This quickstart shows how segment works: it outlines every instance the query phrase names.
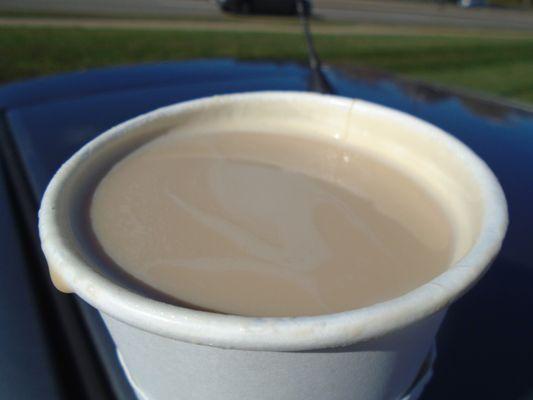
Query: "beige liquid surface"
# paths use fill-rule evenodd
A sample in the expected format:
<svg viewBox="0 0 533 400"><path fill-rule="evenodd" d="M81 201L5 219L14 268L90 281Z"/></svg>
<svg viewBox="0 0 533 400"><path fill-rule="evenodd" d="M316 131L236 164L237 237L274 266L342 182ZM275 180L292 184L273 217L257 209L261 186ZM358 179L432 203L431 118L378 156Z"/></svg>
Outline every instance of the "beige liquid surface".
<svg viewBox="0 0 533 400"><path fill-rule="evenodd" d="M90 224L101 249L126 273L178 302L217 312L251 316L307 316L345 311L370 305L399 296L425 283L445 270L453 257L453 234L449 218L430 193L409 177L371 156L331 141L284 135L229 133L190 135L167 134L143 146L116 164L97 186L90 204Z"/></svg>

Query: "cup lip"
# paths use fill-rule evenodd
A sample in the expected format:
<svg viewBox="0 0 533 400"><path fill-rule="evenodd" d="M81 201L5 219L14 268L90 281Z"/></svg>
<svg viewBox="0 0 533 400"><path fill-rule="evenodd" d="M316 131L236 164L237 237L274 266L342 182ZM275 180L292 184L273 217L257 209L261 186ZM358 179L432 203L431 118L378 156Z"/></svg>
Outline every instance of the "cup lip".
<svg viewBox="0 0 533 400"><path fill-rule="evenodd" d="M101 312L136 328L165 337L196 344L246 350L281 351L296 351L339 347L375 338L407 326L432 315L445 308L480 278L499 251L508 224L507 205L503 191L497 179L487 165L464 144L439 128L405 113L366 101L331 95L286 91L264 91L214 96L180 103L160 108L117 125L86 144L61 166L52 179L44 194L39 212L39 231L42 248L51 269L58 273L70 292L74 292ZM440 144L452 150L457 158L475 177L485 204L479 236L465 256L444 272L425 284L401 296L363 308L338 313L315 316L281 317L254 317L227 315L189 309L147 298L106 278L91 267L69 243L68 234L61 228L58 202L62 197L62 187L72 176L78 165L100 148L132 130L146 127L163 118L174 118L187 111L202 109L219 102L264 101L293 101L298 99L331 104L340 102L351 107L355 104L367 113L384 113L411 126L416 131L422 131Z"/></svg>

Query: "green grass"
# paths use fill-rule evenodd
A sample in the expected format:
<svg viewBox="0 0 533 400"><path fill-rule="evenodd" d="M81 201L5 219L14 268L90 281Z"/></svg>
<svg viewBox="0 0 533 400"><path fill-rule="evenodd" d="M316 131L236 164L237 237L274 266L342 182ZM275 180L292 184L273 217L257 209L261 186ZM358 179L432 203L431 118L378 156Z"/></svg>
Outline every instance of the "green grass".
<svg viewBox="0 0 533 400"><path fill-rule="evenodd" d="M250 60L306 60L306 53L303 38L297 34L226 32L205 31L94 29L57 28L3 27L0 31L0 83L14 80L74 70L113 65L153 61L216 57L233 57ZM468 88L525 102L533 103L533 37L523 36L499 38L493 34L489 36L461 35L435 36L423 32L419 34L383 35L354 34L350 35L315 35L317 50L326 62L376 67L406 76L457 87Z"/></svg>

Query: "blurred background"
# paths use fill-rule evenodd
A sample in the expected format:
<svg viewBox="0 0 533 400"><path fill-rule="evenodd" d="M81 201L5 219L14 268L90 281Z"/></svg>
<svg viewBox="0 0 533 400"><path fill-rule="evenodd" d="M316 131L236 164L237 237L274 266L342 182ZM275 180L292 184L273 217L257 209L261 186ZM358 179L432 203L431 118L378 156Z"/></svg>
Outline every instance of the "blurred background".
<svg viewBox="0 0 533 400"><path fill-rule="evenodd" d="M304 36L296 13L295 2L289 0L0 0L0 83L67 71L152 61L226 57L248 60L291 60L304 62L307 58ZM311 21L317 52L326 64L372 71L385 71L418 80L509 99L524 104L533 104L533 0L315 0L305 2L312 15Z"/></svg>
<svg viewBox="0 0 533 400"><path fill-rule="evenodd" d="M533 0L303 0L299 9L308 11L315 47L324 68L309 68L308 41L292 0L0 0L0 269L0 342L4 362L0 362L0 400L130 400L135 398L116 354L115 347L96 311L77 297L62 295L52 287L37 235L37 210L44 189L59 166L82 145L117 123L162 106L214 94L267 89L332 91L343 96L357 97L398 109L439 126L462 140L489 164L501 182L508 198L511 222L504 247L493 267L474 289L453 306L437 338L438 355L432 379L422 398L433 400L533 400L533 319L529 317L533 308L533 261L532 250L533 225L531 172L533 168ZM66 72L142 63L153 65L72 74L20 84L4 85L9 82ZM204 61L162 63L187 59L209 59Z"/></svg>

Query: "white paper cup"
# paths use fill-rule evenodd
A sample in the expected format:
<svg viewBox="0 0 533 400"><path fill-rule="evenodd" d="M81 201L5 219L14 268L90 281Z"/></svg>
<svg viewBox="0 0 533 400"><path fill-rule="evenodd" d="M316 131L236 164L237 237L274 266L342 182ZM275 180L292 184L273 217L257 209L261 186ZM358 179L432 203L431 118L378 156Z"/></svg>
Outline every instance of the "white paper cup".
<svg viewBox="0 0 533 400"><path fill-rule="evenodd" d="M432 344L447 307L483 274L499 250L507 225L506 201L499 183L483 161L459 141L434 126L402 113L367 102L339 97L295 92L262 92L212 97L178 104L156 110L114 127L86 145L61 167L47 188L39 214L39 227L42 244L55 284L62 290L75 293L100 311L118 349L131 381L139 395L151 400L177 399L192 400L281 400L323 400L327 399L394 400L401 398L412 383ZM256 318L224 315L187 309L151 299L122 285L99 270L75 227L89 183L121 157L142 143L171 129L175 131L216 130L222 126L235 132L260 130L314 136L327 135L381 156L397 168L407 170L431 189L448 209L456 229L457 251L453 265L448 270L424 285L400 297L364 308L330 315L288 318Z"/></svg>

